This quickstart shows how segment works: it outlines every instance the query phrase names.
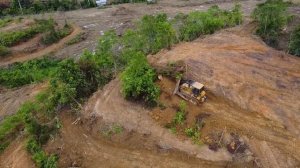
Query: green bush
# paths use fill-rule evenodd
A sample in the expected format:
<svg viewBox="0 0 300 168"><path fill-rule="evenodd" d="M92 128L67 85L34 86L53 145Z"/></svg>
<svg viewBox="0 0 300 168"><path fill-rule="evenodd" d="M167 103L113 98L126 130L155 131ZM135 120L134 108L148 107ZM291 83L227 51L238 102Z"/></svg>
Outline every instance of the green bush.
<svg viewBox="0 0 300 168"><path fill-rule="evenodd" d="M123 46L124 44L125 48L129 50L140 51L146 54L152 54L156 53L162 49L165 48L170 48L173 44L177 42L176 32L175 31L172 27L171 23L168 22L166 14L159 14L155 16L149 15L145 15L140 22L138 22L136 30L127 30L124 34L122 38Z"/></svg>
<svg viewBox="0 0 300 168"><path fill-rule="evenodd" d="M87 51L85 51L81 57L78 63L82 72L83 72L87 84L87 88L90 88L90 91L86 91L86 92L91 93L97 89L99 87L101 87L108 83L113 77L113 75L114 65L113 60L110 55L93 54Z"/></svg>
<svg viewBox="0 0 300 168"><path fill-rule="evenodd" d="M297 26L293 32L292 31L291 37L289 43L289 53L297 56L300 56L300 24L298 27Z"/></svg>
<svg viewBox="0 0 300 168"><path fill-rule="evenodd" d="M50 27L48 31L42 38L42 40L41 38L43 44L48 45L58 42L59 40L65 37L70 34L71 34L72 31L72 27L67 24L65 24L65 25L62 29L58 29L56 30L54 26L54 25Z"/></svg>
<svg viewBox="0 0 300 168"><path fill-rule="evenodd" d="M153 54L159 51L164 48L170 48L172 44L174 44L177 40L175 31L172 27L171 23L168 22L166 14L159 14L155 16L149 15L144 16L140 22L139 22L137 30L138 35L142 37L142 41L146 41L143 47L146 49L146 54L151 53Z"/></svg>
<svg viewBox="0 0 300 168"><path fill-rule="evenodd" d="M57 168L57 165L58 157L54 155L47 156L47 155L43 150L36 140L34 138L30 138L27 142L27 147L26 145L27 150L31 155L32 153L32 158L35 162L38 167L41 168Z"/></svg>
<svg viewBox="0 0 300 168"><path fill-rule="evenodd" d="M56 74L51 81L51 85L54 95L58 97L56 99L57 101L58 99L61 104L65 104L69 103L73 101L72 99L74 99L78 98L82 93L84 96L84 89L86 85L85 78L84 80L84 75L80 69L79 65L75 63L76 62L72 59L67 59L65 60L64 60L58 64L57 72Z"/></svg>
<svg viewBox="0 0 300 168"><path fill-rule="evenodd" d="M136 53L133 59L129 64L122 74L121 76L122 86L122 91L126 98L137 100L141 100L141 99L148 103L149 105L153 105L157 103L157 101L160 91L159 93L159 88L155 85L154 80L155 82L156 75L154 71L147 62L147 61L145 57L142 53Z"/></svg>
<svg viewBox="0 0 300 168"><path fill-rule="evenodd" d="M3 57L9 55L11 53L9 49L7 47L3 46L0 45L0 57Z"/></svg>
<svg viewBox="0 0 300 168"><path fill-rule="evenodd" d="M80 42L85 40L86 38L86 34L84 33L80 33L66 43L66 45L72 45Z"/></svg>
<svg viewBox="0 0 300 168"><path fill-rule="evenodd" d="M259 3L252 14L252 16L257 23L258 23L258 27L256 31L257 34L262 37L263 40L268 44L275 47L277 45L278 41L278 36L279 34L287 23L289 18L289 16L287 12L287 4L285 3L281 0L268 0L264 3L260 4Z"/></svg>
<svg viewBox="0 0 300 168"><path fill-rule="evenodd" d="M41 81L47 78L53 74L54 74L56 68L57 68L59 61L48 58L44 58L42 59L36 59L21 63L16 63L11 66L8 68L4 68L0 69L0 85L6 86L9 87L16 87L32 83Z"/></svg>
<svg viewBox="0 0 300 168"><path fill-rule="evenodd" d="M175 19L175 24L177 19L180 23L181 27L179 29L179 39L185 41L191 41L199 37L200 35L211 34L220 29L224 27L227 27L234 26L241 23L242 21L242 14L240 5L235 5L232 11L221 10L218 6L215 5L210 8L207 12L200 12L198 11L192 12L186 16L182 15L177 16Z"/></svg>

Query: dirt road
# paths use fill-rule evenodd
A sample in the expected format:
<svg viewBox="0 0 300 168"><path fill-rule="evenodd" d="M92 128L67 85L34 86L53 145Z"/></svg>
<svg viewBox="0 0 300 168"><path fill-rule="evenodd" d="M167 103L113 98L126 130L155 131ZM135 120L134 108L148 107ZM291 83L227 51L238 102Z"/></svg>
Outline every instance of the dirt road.
<svg viewBox="0 0 300 168"><path fill-rule="evenodd" d="M139 144L148 144L150 138L144 135L133 135L135 132L130 132L128 136L119 143L114 143L102 137L98 131L94 135L90 130L85 128L83 124L74 124L75 119L73 114L68 114L68 112L64 112L61 117L63 127L62 127L60 135L48 143L46 150L56 153L60 155L59 167L85 167L89 168L98 167L142 167L140 168L149 167L185 167L189 168L194 167L224 167L228 163L220 162L214 162L204 161L189 157L186 155L181 153L167 152L161 152L145 148L145 146L138 148ZM93 125L94 129L100 129L95 126Z"/></svg>

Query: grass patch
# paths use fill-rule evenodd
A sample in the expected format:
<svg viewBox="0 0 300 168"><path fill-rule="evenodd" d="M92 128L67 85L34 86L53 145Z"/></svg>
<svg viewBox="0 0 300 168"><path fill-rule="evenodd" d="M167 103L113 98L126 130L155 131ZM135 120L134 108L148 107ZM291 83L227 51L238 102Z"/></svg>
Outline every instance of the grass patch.
<svg viewBox="0 0 300 168"><path fill-rule="evenodd" d="M3 57L8 55L12 52L9 50L10 49L4 46L1 46L0 44L0 57Z"/></svg>
<svg viewBox="0 0 300 168"><path fill-rule="evenodd" d="M31 27L24 30L20 30L11 32L1 33L0 36L0 45L7 47L9 47L17 44L23 41L26 41L31 38L35 36L36 34L47 31L50 27L54 26L54 23L53 19L48 19L50 20L36 20L36 23L32 26Z"/></svg>
<svg viewBox="0 0 300 168"><path fill-rule="evenodd" d="M7 24L13 21L11 18L3 18L5 19L0 19L0 28L3 27L7 26Z"/></svg>
<svg viewBox="0 0 300 168"><path fill-rule="evenodd" d="M28 84L42 81L54 74L56 69L58 66L59 60L56 60L48 58L44 58L42 59L36 59L32 60L22 63L16 63L11 66L8 68L4 68L0 69L0 85L2 85L10 88L22 86Z"/></svg>

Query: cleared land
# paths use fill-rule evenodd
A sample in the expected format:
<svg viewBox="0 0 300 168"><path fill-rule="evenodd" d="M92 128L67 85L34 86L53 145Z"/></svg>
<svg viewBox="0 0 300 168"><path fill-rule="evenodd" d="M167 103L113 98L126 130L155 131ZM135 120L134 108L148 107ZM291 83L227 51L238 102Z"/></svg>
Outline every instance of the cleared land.
<svg viewBox="0 0 300 168"><path fill-rule="evenodd" d="M176 135L164 127L173 119L177 107L181 99L172 95L175 82L164 76L158 83L162 91L160 100L165 106L164 110L159 107L152 109L145 108L142 104L130 102L124 99L120 92L120 80L116 79L94 94L85 105L81 113L72 113L63 109L60 116L62 127L59 134L54 137L43 148L48 152L60 154L59 167L123 167L275 167L295 167L300 166L300 102L296 100L300 97L300 59L268 47L253 33L255 25L248 22L249 18L246 18L246 23L241 26L220 31L215 34L206 36L189 43L182 43L175 46L170 50L164 50L155 55L149 55L148 59L151 65L159 69L165 69L170 63L183 62L186 66L185 77L204 83L208 91L208 101L199 106L188 104L187 125L192 125L197 115L210 113L209 117L205 118L205 126L201 129L203 145L196 145L180 133ZM218 4L222 8L229 8L234 4L230 1L217 1L205 2L193 0L187 1L164 0L155 5L135 4L116 5L105 9L92 9L33 16L39 18L51 16L61 24L66 19L71 23L78 26L70 35L57 44L31 54L26 54L21 57L16 57L17 61L23 61L41 56L52 51L58 51L53 55L59 58L74 57L78 58L83 49L94 50L99 36L106 30L113 28L120 34L128 27L132 27L135 20L144 15L165 12L172 16L179 12L187 13L193 10L204 10L214 4ZM0 90L0 119L16 112L22 102L31 98L45 86L43 84L26 86L15 90L5 89ZM34 167L26 151L22 134L0 156L0 167ZM240 154L230 154L224 146L216 152L209 149L209 139L220 141L224 137L229 137L232 133L237 135L247 144L249 152L244 152ZM87 40L66 47L64 43L79 33L82 28L87 34ZM241 1L246 17L252 11L258 1ZM15 50L31 47L36 44L35 37L15 48ZM118 124L124 129L119 133L106 134L110 129L115 129L114 124ZM19 25L13 23L7 26L19 29L26 27L26 21ZM4 59L0 61L0 65L7 65L16 61L14 57L13 61ZM7 31L5 26L0 31Z"/></svg>

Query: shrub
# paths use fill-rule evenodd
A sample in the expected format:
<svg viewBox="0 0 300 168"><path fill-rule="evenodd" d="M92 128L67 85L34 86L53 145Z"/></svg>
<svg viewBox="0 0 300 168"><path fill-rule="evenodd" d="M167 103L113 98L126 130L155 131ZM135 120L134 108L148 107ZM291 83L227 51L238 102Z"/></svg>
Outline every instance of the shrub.
<svg viewBox="0 0 300 168"><path fill-rule="evenodd" d="M66 43L66 45L72 45L80 42L85 40L86 38L86 34L84 33L80 33Z"/></svg>
<svg viewBox="0 0 300 168"><path fill-rule="evenodd" d="M84 51L84 52L80 59L78 63L80 68L84 75L87 85L86 89L87 88L91 89L90 90L85 92L90 93L91 93L97 89L98 87L102 87L103 86L110 81L113 77L113 64L112 60L109 55L104 56L106 55L93 54L87 51Z"/></svg>
<svg viewBox="0 0 300 168"><path fill-rule="evenodd" d="M21 63L18 63L14 64L8 68L4 68L0 69L0 84L9 87L16 87L35 82L38 82L43 80L47 78L53 74L58 65L59 60L55 60L48 58L45 58L41 59L36 59Z"/></svg>
<svg viewBox="0 0 300 168"><path fill-rule="evenodd" d="M300 56L300 24L298 27L297 26L293 32L292 31L291 37L289 43L289 53L297 56Z"/></svg>
<svg viewBox="0 0 300 168"><path fill-rule="evenodd" d="M281 31L286 24L287 24L289 17L287 11L287 4L285 3L281 0L267 0L266 2L258 5L257 6L254 11L252 15L252 16L258 23L258 27L256 31L257 34L262 37L264 41L268 44L272 46L276 46L278 42L278 36Z"/></svg>
<svg viewBox="0 0 300 168"><path fill-rule="evenodd" d="M72 31L72 27L67 24L66 23L62 29L58 29L56 30L53 24L49 29L49 30L42 38L42 40L41 38L43 44L48 45L58 42L59 40L65 37L71 33Z"/></svg>
<svg viewBox="0 0 300 168"><path fill-rule="evenodd" d="M242 14L240 9L240 5L235 5L235 6L232 11L221 10L218 6L215 5L210 8L207 12L200 12L198 11L192 12L186 16L182 15L174 19L184 23L179 24L182 25L179 29L180 34L179 36L180 40L187 41L191 41L197 38L201 35L210 34L214 33L215 31L225 27L233 26L241 23L242 21Z"/></svg>
<svg viewBox="0 0 300 168"><path fill-rule="evenodd" d="M34 138L30 138L27 142L26 148L29 153L32 154L32 158L35 162L39 168L55 168L57 167L57 163L58 157L54 155L47 156L45 152L44 152L40 146Z"/></svg>
<svg viewBox="0 0 300 168"><path fill-rule="evenodd" d="M75 63L73 59L67 59L59 63L56 75L54 77L51 81L51 87L53 94L53 98L56 103L63 104L67 104L74 101L74 100L82 95L85 95L84 89L86 85L84 77L84 75L80 69L78 64Z"/></svg>
<svg viewBox="0 0 300 168"><path fill-rule="evenodd" d="M146 54L151 53L153 54L164 48L170 48L172 44L176 43L176 35L175 31L167 20L167 15L165 14L159 14L155 16L149 15L144 16L140 22L139 22L137 30L138 33L141 37L143 41L145 40L144 48L146 48Z"/></svg>
<svg viewBox="0 0 300 168"><path fill-rule="evenodd" d="M153 105L157 103L157 101L159 94L159 89L154 83L156 75L154 71L147 62L146 58L145 57L142 53L135 53L135 55L133 59L129 64L122 74L121 76L122 86L122 91L126 98L128 98L136 100L141 100L141 99L148 103L149 105Z"/></svg>
<svg viewBox="0 0 300 168"><path fill-rule="evenodd" d="M7 47L3 46L0 45L0 57L3 57L8 55L9 53L10 55L10 51Z"/></svg>

